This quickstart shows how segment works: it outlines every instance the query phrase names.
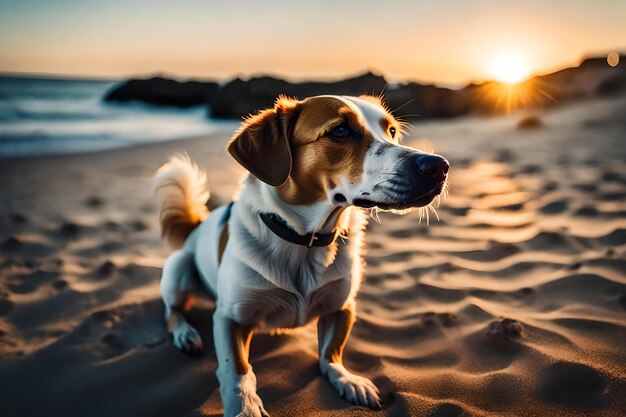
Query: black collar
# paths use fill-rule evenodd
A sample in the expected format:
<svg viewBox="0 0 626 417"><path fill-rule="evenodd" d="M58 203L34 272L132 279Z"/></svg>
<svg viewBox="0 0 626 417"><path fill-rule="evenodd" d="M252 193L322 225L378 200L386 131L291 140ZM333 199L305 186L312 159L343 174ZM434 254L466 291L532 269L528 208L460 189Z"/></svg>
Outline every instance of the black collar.
<svg viewBox="0 0 626 417"><path fill-rule="evenodd" d="M341 233L339 229L335 229L329 233L319 233L315 232L302 235L298 234L283 218L273 213L259 213L259 215L264 224L277 236L288 242L308 247L322 247L327 246L333 243Z"/></svg>

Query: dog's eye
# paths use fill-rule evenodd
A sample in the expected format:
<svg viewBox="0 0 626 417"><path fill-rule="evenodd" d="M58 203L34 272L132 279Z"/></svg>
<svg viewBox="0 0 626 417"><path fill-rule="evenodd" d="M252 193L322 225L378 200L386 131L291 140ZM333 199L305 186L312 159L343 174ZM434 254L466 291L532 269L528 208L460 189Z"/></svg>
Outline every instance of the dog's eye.
<svg viewBox="0 0 626 417"><path fill-rule="evenodd" d="M329 136L334 139L339 140L344 140L348 139L352 136L352 132L348 127L344 125L341 125L336 127L329 132Z"/></svg>
<svg viewBox="0 0 626 417"><path fill-rule="evenodd" d="M389 132L392 138L395 138L396 132L396 128L392 126L392 127L389 128Z"/></svg>

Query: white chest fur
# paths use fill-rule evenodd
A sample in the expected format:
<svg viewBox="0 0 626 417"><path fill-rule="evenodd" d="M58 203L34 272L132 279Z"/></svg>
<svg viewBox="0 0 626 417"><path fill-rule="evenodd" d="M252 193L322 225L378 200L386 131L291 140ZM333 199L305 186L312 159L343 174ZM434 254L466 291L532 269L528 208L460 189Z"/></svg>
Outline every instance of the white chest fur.
<svg viewBox="0 0 626 417"><path fill-rule="evenodd" d="M355 264L360 265L361 261L360 256L353 257L352 245L357 242L336 243L326 248L301 248L285 242L279 242L279 248L269 243L264 249L258 248L252 252L239 257L238 273L245 283L245 287L228 293L233 294L231 311L234 319L239 322L267 328L289 328L301 326L320 316L340 309L353 298L360 283L360 269L354 274Z"/></svg>
<svg viewBox="0 0 626 417"><path fill-rule="evenodd" d="M300 207L287 206L276 199L272 193L255 182L250 180L233 208L229 224L229 238L218 273L217 285L218 307L237 322L267 328L290 328L303 325L321 315L335 311L353 302L361 282L362 264L361 252L364 235L365 217L360 209L352 208L342 216L344 228L350 230L347 241L340 240L326 247L308 247L290 243L277 236L260 220L259 211L278 213L301 234L314 230L319 231L333 208L329 204L309 207L307 211Z"/></svg>

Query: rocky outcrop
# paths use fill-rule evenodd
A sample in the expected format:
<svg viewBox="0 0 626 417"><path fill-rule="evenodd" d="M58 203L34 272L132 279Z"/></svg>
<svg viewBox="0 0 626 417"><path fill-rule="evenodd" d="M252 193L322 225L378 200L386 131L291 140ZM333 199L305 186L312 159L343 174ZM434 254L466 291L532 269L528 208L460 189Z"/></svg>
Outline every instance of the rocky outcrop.
<svg viewBox="0 0 626 417"><path fill-rule="evenodd" d="M601 96L615 96L619 95L626 94L626 71L621 72L623 73L616 74L606 79L599 84L597 88L597 94Z"/></svg>
<svg viewBox="0 0 626 417"><path fill-rule="evenodd" d="M210 116L214 118L237 118L244 117L261 109L271 107L277 96L281 94L301 98L324 94L351 95L356 96L364 94L383 94L385 103L399 116L408 117L443 118L461 115L468 112L469 104L466 96L456 91L431 85L423 85L414 82L392 86L381 76L369 72L356 77L336 82L315 82L293 83L271 77L263 77L253 78L247 81L236 79L228 83L217 93L210 110Z"/></svg>
<svg viewBox="0 0 626 417"><path fill-rule="evenodd" d="M384 99L385 102L396 116L408 119L431 118L447 118L459 116L470 112L470 103L468 99L468 95L462 92L430 85L425 85L412 82L407 84L401 84L387 90Z"/></svg>
<svg viewBox="0 0 626 417"><path fill-rule="evenodd" d="M335 82L310 82L294 83L268 76L252 78L246 81L237 78L224 85L217 93L211 103L209 115L214 118L227 119L244 117L257 111L272 106L275 99L282 94L299 98L304 98L317 95L327 94L350 95L360 95L366 93L378 94L383 92L387 86L387 81L381 76L369 72L359 76Z"/></svg>
<svg viewBox="0 0 626 417"><path fill-rule="evenodd" d="M194 81L180 82L170 79L158 77L147 79L132 79L116 86L106 94L104 100L110 102L123 102L138 101L154 105L179 107L183 108L201 105L208 105L213 98L219 87L219 84L212 82L204 82Z"/></svg>

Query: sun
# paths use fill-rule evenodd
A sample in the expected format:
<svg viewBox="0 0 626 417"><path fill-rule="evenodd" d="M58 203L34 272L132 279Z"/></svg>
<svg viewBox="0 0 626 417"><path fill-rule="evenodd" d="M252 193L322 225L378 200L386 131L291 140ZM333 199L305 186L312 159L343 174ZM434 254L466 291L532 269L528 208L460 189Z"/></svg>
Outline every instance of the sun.
<svg viewBox="0 0 626 417"><path fill-rule="evenodd" d="M491 63L490 70L490 74L498 81L509 84L516 84L526 79L529 74L529 69L527 64L523 57L514 53L506 53L496 56Z"/></svg>

